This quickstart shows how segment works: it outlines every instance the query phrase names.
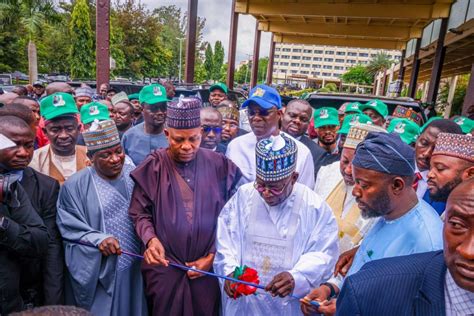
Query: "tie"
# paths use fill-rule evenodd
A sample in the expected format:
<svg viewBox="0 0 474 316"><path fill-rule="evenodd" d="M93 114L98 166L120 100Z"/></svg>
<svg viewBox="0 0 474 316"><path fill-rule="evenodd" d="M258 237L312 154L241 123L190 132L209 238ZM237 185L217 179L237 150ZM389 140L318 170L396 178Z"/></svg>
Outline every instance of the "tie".
<svg viewBox="0 0 474 316"><path fill-rule="evenodd" d="M422 178L422 176L420 172L416 172L415 175L415 179L413 184L412 185L413 189L416 191L418 187L419 182Z"/></svg>

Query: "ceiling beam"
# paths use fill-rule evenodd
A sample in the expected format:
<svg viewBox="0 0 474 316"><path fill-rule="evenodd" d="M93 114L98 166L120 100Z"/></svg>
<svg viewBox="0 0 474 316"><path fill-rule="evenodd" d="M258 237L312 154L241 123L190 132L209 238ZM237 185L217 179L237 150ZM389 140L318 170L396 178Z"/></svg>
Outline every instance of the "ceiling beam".
<svg viewBox="0 0 474 316"><path fill-rule="evenodd" d="M450 7L451 3L419 4L381 3L374 4L372 3L307 3L300 2L291 4L273 3L268 4L258 3L254 3L250 2L236 2L236 6L235 11L243 14L250 14L254 16L267 15L304 16L308 17L317 16L348 17L400 19L422 19L426 20L449 17Z"/></svg>
<svg viewBox="0 0 474 316"><path fill-rule="evenodd" d="M285 35L279 34L275 34L274 38L274 42L279 43L291 43L295 44L318 45L338 46L353 47L360 47L380 49L397 50L405 49L406 41L390 40L362 39L346 38L331 38L327 37L307 36Z"/></svg>
<svg viewBox="0 0 474 316"><path fill-rule="evenodd" d="M422 28L418 28L395 26L372 26L360 24L346 24L306 23L307 24L298 23L265 22L264 22L259 22L259 30L267 32L280 33L306 34L321 35L350 36L362 36L384 38L392 38L408 40L412 38L417 38L422 36Z"/></svg>

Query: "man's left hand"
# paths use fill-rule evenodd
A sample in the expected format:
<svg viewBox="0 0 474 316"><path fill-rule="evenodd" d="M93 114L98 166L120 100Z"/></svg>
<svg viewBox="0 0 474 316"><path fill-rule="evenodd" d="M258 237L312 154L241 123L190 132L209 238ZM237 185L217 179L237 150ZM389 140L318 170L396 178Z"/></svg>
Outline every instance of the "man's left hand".
<svg viewBox="0 0 474 316"><path fill-rule="evenodd" d="M186 266L195 268L196 269L205 271L209 271L212 267L215 254L211 253L210 254L195 261L185 263ZM188 278L192 280L200 277L204 275L201 273L189 270L190 271L187 271Z"/></svg>
<svg viewBox="0 0 474 316"><path fill-rule="evenodd" d="M295 287L295 282L293 277L290 272L285 271L280 273L275 276L272 280L264 289L269 292L274 296L284 297L292 293Z"/></svg>

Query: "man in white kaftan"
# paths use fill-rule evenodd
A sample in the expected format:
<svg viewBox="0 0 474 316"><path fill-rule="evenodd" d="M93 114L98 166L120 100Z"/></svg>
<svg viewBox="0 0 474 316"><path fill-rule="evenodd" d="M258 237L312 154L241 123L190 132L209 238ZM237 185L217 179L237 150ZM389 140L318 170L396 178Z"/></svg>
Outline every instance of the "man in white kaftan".
<svg viewBox="0 0 474 316"><path fill-rule="evenodd" d="M243 296L235 300L229 297L230 292L223 293L223 307L224 315L301 315L299 300L288 295L303 296L313 285L318 285L331 275L338 254L337 225L331 210L325 202L307 186L295 182L298 175L295 171L297 147L294 140L285 136L277 136L276 138L264 139L257 144L257 182L243 185L224 207L218 219L217 241L216 245L217 251L214 263L215 273L231 275L235 268L246 265L258 271L261 286L266 286L269 293L259 290L257 295ZM283 147L271 147L282 140L286 143ZM288 279L290 285L285 285Z"/></svg>

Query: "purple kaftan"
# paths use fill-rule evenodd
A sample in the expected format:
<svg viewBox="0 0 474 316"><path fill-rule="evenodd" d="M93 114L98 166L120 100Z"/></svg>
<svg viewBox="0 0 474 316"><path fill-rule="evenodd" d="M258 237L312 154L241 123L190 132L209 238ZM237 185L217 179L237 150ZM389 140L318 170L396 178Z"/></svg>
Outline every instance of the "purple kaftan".
<svg viewBox="0 0 474 316"><path fill-rule="evenodd" d="M145 245L152 237L157 237L165 247L166 259L183 265L215 252L215 242L217 219L222 208L234 192L241 175L239 168L223 155L204 149L199 150L193 162L182 164L173 161L166 149L160 149L151 154L131 175L136 184L134 190L129 211L137 233ZM151 266L144 264L142 268L146 286L146 293L152 315L218 315L220 293L217 279L205 276L190 281L185 271L171 267ZM192 176L184 179L195 182L189 185L194 192L194 207L191 226L186 219L186 214L179 186L176 177L176 171L181 175L191 172Z"/></svg>

